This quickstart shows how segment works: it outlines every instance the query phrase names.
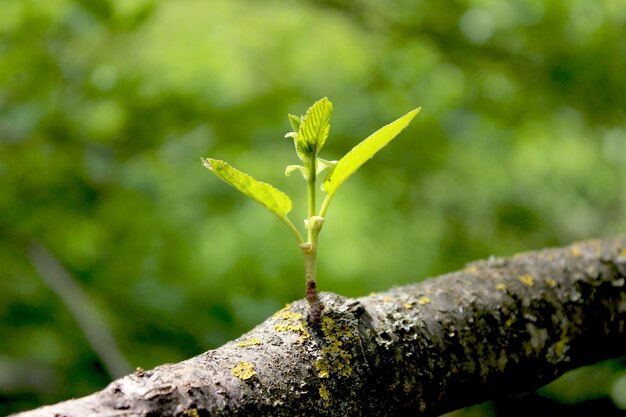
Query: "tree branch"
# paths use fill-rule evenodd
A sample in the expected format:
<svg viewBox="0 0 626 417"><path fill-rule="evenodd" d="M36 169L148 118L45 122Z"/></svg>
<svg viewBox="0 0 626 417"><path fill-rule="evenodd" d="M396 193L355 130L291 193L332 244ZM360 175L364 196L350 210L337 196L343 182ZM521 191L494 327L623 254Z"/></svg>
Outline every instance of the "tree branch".
<svg viewBox="0 0 626 417"><path fill-rule="evenodd" d="M626 341L626 237L607 240L582 242L563 249L550 249L472 263L464 270L355 300L323 292L322 297L325 308L319 333L306 325L307 304L302 300L294 302L237 340L180 363L160 366L150 371L140 371L115 381L99 393L17 415L21 417L68 416L194 416L369 415L436 415L480 401L535 388L550 381L567 370L625 353Z"/></svg>

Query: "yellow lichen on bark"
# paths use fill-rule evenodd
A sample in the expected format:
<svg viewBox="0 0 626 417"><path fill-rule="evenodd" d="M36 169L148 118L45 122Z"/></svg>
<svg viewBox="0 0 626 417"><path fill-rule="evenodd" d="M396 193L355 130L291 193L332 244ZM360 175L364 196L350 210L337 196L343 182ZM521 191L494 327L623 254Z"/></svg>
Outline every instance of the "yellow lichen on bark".
<svg viewBox="0 0 626 417"><path fill-rule="evenodd" d="M432 301L431 300L430 298L426 296L423 296L419 298L417 302L419 303L417 304L424 305L428 304Z"/></svg>
<svg viewBox="0 0 626 417"><path fill-rule="evenodd" d="M321 385L319 389L319 394L322 399L326 402L328 403L330 398L330 393L328 389L325 385Z"/></svg>
<svg viewBox="0 0 626 417"><path fill-rule="evenodd" d="M354 336L351 330L346 326L340 326L330 317L326 316L322 318L322 331L325 337L326 345L322 349L322 356L315 364L317 375L321 378L328 378L331 372L337 373L339 375L345 377L350 377L353 369L351 365L352 355L343 347L344 343L351 343Z"/></svg>
<svg viewBox="0 0 626 417"><path fill-rule="evenodd" d="M557 358L561 358L561 357L567 349L567 345L569 341L569 338L565 337L564 337L555 343L554 348L554 352Z"/></svg>
<svg viewBox="0 0 626 417"><path fill-rule="evenodd" d="M241 347L245 347L259 345L262 343L261 340L255 337L252 337L250 338L237 343L237 346Z"/></svg>
<svg viewBox="0 0 626 417"><path fill-rule="evenodd" d="M290 331L300 335L299 342L301 343L306 339L310 337L310 335L307 329L301 313L295 313L290 311L291 305L287 304L284 308L277 312L272 318L276 322L273 327L277 332L286 332Z"/></svg>
<svg viewBox="0 0 626 417"><path fill-rule="evenodd" d="M525 274L520 276L517 279L525 285L529 287L533 287L534 285L534 281L533 277L529 274Z"/></svg>
<svg viewBox="0 0 626 417"><path fill-rule="evenodd" d="M256 371L255 371L252 363L244 362L240 362L232 368L231 371L234 376L242 380L247 380L251 378L256 375Z"/></svg>

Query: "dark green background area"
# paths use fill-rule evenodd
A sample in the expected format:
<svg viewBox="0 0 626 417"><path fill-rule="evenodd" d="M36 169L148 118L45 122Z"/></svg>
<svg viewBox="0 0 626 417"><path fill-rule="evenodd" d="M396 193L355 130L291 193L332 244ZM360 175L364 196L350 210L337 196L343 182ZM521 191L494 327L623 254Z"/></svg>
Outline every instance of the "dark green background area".
<svg viewBox="0 0 626 417"><path fill-rule="evenodd" d="M219 158L288 192L294 199L293 221L300 226L305 213L304 182L283 176L284 166L298 162L291 142L282 136L290 130L286 114L302 114L315 100L327 95L335 105L331 134L321 157L335 160L374 130L420 105L424 109L407 130L344 185L331 205L320 241L319 289L356 297L460 268L469 260L626 233L626 3L619 0L502 1L370 0L343 1L145 0L2 0L0 7L0 415L89 393L111 381L101 355L94 352L67 306L33 268L32 245L45 246L82 289L109 328L131 369L182 360L235 338L290 301L304 296L303 265L292 236L274 216L217 180L200 164L200 156ZM568 413L626 408L626 372L623 362L613 361L569 375L534 395L462 411L471 416L509 415L521 406L566 407Z"/></svg>

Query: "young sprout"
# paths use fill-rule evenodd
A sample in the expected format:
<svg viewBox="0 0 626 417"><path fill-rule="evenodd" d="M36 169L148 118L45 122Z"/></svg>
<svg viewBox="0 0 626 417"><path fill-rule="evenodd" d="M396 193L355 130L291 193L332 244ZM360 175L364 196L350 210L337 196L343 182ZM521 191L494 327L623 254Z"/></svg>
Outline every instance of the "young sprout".
<svg viewBox="0 0 626 417"><path fill-rule="evenodd" d="M324 223L329 205L341 184L368 160L399 134L419 112L420 108L415 109L375 132L357 145L338 161L328 161L318 157L329 135L330 121L333 105L327 98L323 98L312 105L303 116L288 115L293 131L284 136L293 139L296 153L302 164L287 166L285 173L288 176L295 171L299 172L307 184L307 216L304 221L306 232L306 240L288 216L292 208L292 202L286 194L269 184L261 182L221 161L209 158L202 158L203 165L224 181L259 203L276 215L288 228L293 234L304 257L306 290L306 298L310 306L309 323L313 326L319 326L323 306L320 301L316 286L316 274L318 243L318 237ZM317 179L324 170L328 171L321 187L325 195L318 212L316 199Z"/></svg>

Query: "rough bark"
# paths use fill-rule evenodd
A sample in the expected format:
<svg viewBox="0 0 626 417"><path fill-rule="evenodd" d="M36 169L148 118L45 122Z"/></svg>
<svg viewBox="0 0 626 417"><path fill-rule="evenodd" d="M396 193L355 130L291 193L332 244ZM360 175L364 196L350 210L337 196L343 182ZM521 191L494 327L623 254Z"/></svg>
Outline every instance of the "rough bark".
<svg viewBox="0 0 626 417"><path fill-rule="evenodd" d="M464 270L355 300L323 292L324 311L320 330L315 331L306 323L307 305L303 300L294 302L237 340L180 363L160 366L151 371L139 371L115 381L102 391L89 396L18 414L22 417L49 416L284 416L360 416L435 415L477 402L541 386L571 368L623 354L626 350L626 236L609 240L581 242L565 248L523 253L510 258L493 258L468 265Z"/></svg>

